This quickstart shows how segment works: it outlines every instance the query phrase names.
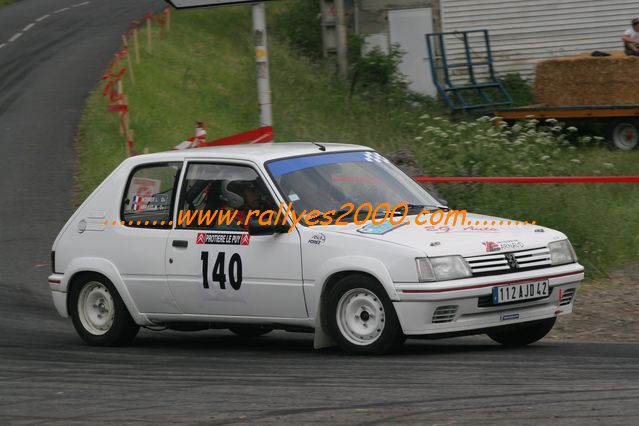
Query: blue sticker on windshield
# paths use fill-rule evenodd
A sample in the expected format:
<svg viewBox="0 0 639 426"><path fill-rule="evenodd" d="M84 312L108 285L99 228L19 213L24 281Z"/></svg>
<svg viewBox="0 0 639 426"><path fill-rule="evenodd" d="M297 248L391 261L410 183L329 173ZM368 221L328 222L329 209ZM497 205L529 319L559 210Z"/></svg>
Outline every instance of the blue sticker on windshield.
<svg viewBox="0 0 639 426"><path fill-rule="evenodd" d="M297 157L269 162L268 167L273 176L277 177L300 170L327 164L331 164L351 162L368 162L389 163L389 160L385 158L379 153L371 151L360 151L356 152L349 152L312 155L301 157Z"/></svg>
<svg viewBox="0 0 639 426"><path fill-rule="evenodd" d="M406 222L398 224L393 224L389 221L379 224L368 224L361 228L357 229L357 232L365 234L383 235L407 224Z"/></svg>

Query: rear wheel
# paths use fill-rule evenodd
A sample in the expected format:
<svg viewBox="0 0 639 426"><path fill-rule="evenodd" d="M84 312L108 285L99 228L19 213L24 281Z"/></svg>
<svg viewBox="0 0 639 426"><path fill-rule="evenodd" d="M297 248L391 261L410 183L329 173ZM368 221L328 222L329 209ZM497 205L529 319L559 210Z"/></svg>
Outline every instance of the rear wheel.
<svg viewBox="0 0 639 426"><path fill-rule="evenodd" d="M539 341L551 331L556 321L556 318L552 318L530 324L525 324L502 331L497 331L486 333L493 340L505 346L524 346Z"/></svg>
<svg viewBox="0 0 639 426"><path fill-rule="evenodd" d="M230 331L237 335L241 337L245 337L249 338L254 337L259 337L269 333L273 330L272 328L256 325L240 325L234 326L229 328Z"/></svg>
<svg viewBox="0 0 639 426"><path fill-rule="evenodd" d="M83 274L72 286L69 301L69 309L75 329L83 340L90 345L99 346L118 346L128 344L136 335L140 327L134 322L125 305L112 283L101 274Z"/></svg>
<svg viewBox="0 0 639 426"><path fill-rule="evenodd" d="M402 331L392 303L381 285L369 276L361 274L347 276L339 280L327 295L325 317L328 331L342 349L351 354L382 354L392 351L404 342L405 337Z"/></svg>
<svg viewBox="0 0 639 426"><path fill-rule="evenodd" d="M635 119L629 118L627 119L620 119L613 121L609 129L609 137L608 139L612 146L618 149L628 151L636 148L639 144L639 120Z"/></svg>

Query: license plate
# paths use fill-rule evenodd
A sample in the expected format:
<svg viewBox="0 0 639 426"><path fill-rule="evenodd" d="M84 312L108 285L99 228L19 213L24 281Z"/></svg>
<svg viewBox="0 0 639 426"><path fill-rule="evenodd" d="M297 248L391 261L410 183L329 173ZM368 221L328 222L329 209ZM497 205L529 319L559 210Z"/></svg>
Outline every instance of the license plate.
<svg viewBox="0 0 639 426"><path fill-rule="evenodd" d="M492 288L492 301L494 305L505 303L522 301L530 299L535 299L549 296L549 287L548 280L538 281L505 285Z"/></svg>

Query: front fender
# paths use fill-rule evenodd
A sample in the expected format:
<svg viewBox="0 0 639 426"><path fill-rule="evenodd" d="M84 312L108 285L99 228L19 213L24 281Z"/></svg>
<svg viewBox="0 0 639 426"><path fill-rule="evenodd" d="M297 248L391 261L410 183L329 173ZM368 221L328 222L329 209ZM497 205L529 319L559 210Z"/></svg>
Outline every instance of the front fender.
<svg viewBox="0 0 639 426"><path fill-rule="evenodd" d="M72 280L77 274L84 272L93 272L101 274L108 278L113 284L135 322L139 325L150 325L153 323L148 320L146 316L140 313L123 281L119 272L113 263L103 258L88 257L74 258L68 266L62 278L58 290L67 293L67 303L68 305L69 287Z"/></svg>
<svg viewBox="0 0 639 426"><path fill-rule="evenodd" d="M310 295L311 299L308 304L315 323L314 347L316 349L333 346L336 344L323 328L321 318L321 302L325 286L331 276L337 273L344 272L359 272L369 274L378 280L386 292L391 301L396 301L400 299L394 286L390 273L384 264L379 260L374 258L361 256L342 256L329 259L320 266L316 279Z"/></svg>

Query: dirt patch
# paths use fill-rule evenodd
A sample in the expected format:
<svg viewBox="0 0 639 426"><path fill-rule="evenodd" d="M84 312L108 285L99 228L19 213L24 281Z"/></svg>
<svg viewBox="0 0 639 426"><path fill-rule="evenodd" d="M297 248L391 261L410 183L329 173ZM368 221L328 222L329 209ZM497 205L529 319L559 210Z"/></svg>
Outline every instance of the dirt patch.
<svg viewBox="0 0 639 426"><path fill-rule="evenodd" d="M581 286L577 294L573 314L559 319L549 338L622 342L639 341L639 263L615 270L609 274L609 278L585 282Z"/></svg>

